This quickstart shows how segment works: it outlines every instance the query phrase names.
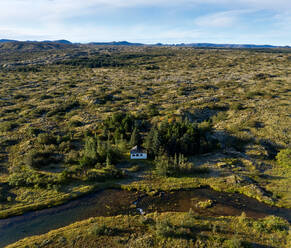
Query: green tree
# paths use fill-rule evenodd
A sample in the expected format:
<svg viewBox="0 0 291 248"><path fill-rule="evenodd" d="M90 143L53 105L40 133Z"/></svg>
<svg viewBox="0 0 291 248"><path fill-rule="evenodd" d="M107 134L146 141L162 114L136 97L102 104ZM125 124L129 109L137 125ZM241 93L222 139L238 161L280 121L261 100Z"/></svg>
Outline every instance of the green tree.
<svg viewBox="0 0 291 248"><path fill-rule="evenodd" d="M133 146L142 144L141 143L141 137L139 133L139 130L135 127L131 135L130 141L130 145Z"/></svg>
<svg viewBox="0 0 291 248"><path fill-rule="evenodd" d="M152 150L154 155L158 154L161 149L162 151L162 140L161 140L162 138L158 129L154 129L153 133L152 144Z"/></svg>
<svg viewBox="0 0 291 248"><path fill-rule="evenodd" d="M95 138L91 137L87 137L85 140L84 155L85 156L93 160L97 160L98 156L97 149L97 142Z"/></svg>

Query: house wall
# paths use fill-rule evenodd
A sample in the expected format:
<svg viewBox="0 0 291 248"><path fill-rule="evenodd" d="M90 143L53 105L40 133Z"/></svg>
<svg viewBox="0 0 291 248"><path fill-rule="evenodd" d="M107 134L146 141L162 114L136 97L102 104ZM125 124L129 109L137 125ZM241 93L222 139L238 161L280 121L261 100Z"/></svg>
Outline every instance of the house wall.
<svg viewBox="0 0 291 248"><path fill-rule="evenodd" d="M130 157L132 159L147 159L147 153L138 153L138 157L137 155L136 157L137 154L131 154Z"/></svg>

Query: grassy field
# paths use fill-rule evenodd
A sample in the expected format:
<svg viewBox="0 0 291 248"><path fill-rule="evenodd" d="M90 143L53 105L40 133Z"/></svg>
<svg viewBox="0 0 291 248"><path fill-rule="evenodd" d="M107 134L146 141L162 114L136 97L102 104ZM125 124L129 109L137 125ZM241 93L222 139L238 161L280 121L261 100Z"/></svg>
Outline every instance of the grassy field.
<svg viewBox="0 0 291 248"><path fill-rule="evenodd" d="M290 246L290 232L288 235L289 224L285 221L277 217L271 216L258 220L247 218L243 215L236 217L228 217L210 218L200 217L191 212L187 213L165 213L161 214L155 213L144 216L124 216L91 218L85 221L75 223L67 227L52 231L44 235L27 238L6 247L8 248L33 247L52 247L56 248L61 247L279 247L286 248Z"/></svg>
<svg viewBox="0 0 291 248"><path fill-rule="evenodd" d="M0 58L0 218L20 214L26 211L53 206L101 187L115 186L127 189L136 189L150 193L178 189L192 188L208 185L215 190L242 193L271 205L291 208L291 167L276 160L276 155L282 150L290 148L291 132L291 68L291 49L276 50L216 49L202 49L167 47L79 46L60 49L30 52L14 50L3 51ZM198 131L202 134L198 150L193 154L185 154L191 173L162 176L156 168L157 161L153 157L145 163L133 163L129 161L129 151L132 146L134 129L138 127L141 143L146 147L151 128L159 127L165 123L189 123L195 123ZM276 247L276 234L273 242L262 239L262 244ZM89 236L98 243L105 237ZM152 236L144 229L138 236ZM181 247L191 241L186 239L181 242ZM232 219L214 220L223 223ZM162 237L161 242L171 243ZM135 217L128 217L136 224ZM117 113L128 113L120 117Z"/></svg>

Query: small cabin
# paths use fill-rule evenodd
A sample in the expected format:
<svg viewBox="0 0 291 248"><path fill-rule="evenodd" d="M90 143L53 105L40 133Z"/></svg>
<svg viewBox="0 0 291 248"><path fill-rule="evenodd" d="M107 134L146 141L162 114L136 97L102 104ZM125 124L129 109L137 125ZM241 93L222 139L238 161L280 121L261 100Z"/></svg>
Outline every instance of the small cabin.
<svg viewBox="0 0 291 248"><path fill-rule="evenodd" d="M133 159L147 159L147 151L143 148L139 146L137 146L133 147L130 151L130 158Z"/></svg>

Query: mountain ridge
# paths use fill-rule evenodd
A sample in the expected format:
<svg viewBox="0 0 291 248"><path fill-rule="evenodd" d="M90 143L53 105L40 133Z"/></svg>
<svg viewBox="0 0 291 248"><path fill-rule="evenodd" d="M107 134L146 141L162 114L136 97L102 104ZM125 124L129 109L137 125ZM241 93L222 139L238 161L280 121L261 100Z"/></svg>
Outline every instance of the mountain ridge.
<svg viewBox="0 0 291 248"><path fill-rule="evenodd" d="M49 44L54 45L52 44L73 45L92 45L125 46L156 46L179 47L186 47L209 48L291 48L291 46L285 45L287 46L279 46L266 44L262 45L258 44L232 44L224 43L226 44L210 43L189 43L167 44L159 43L153 44L149 44L139 43L124 41L100 42L77 43L74 43L70 41L64 39L51 41L50 40L38 41L24 41L5 39L0 39L0 44L4 43L27 44Z"/></svg>

